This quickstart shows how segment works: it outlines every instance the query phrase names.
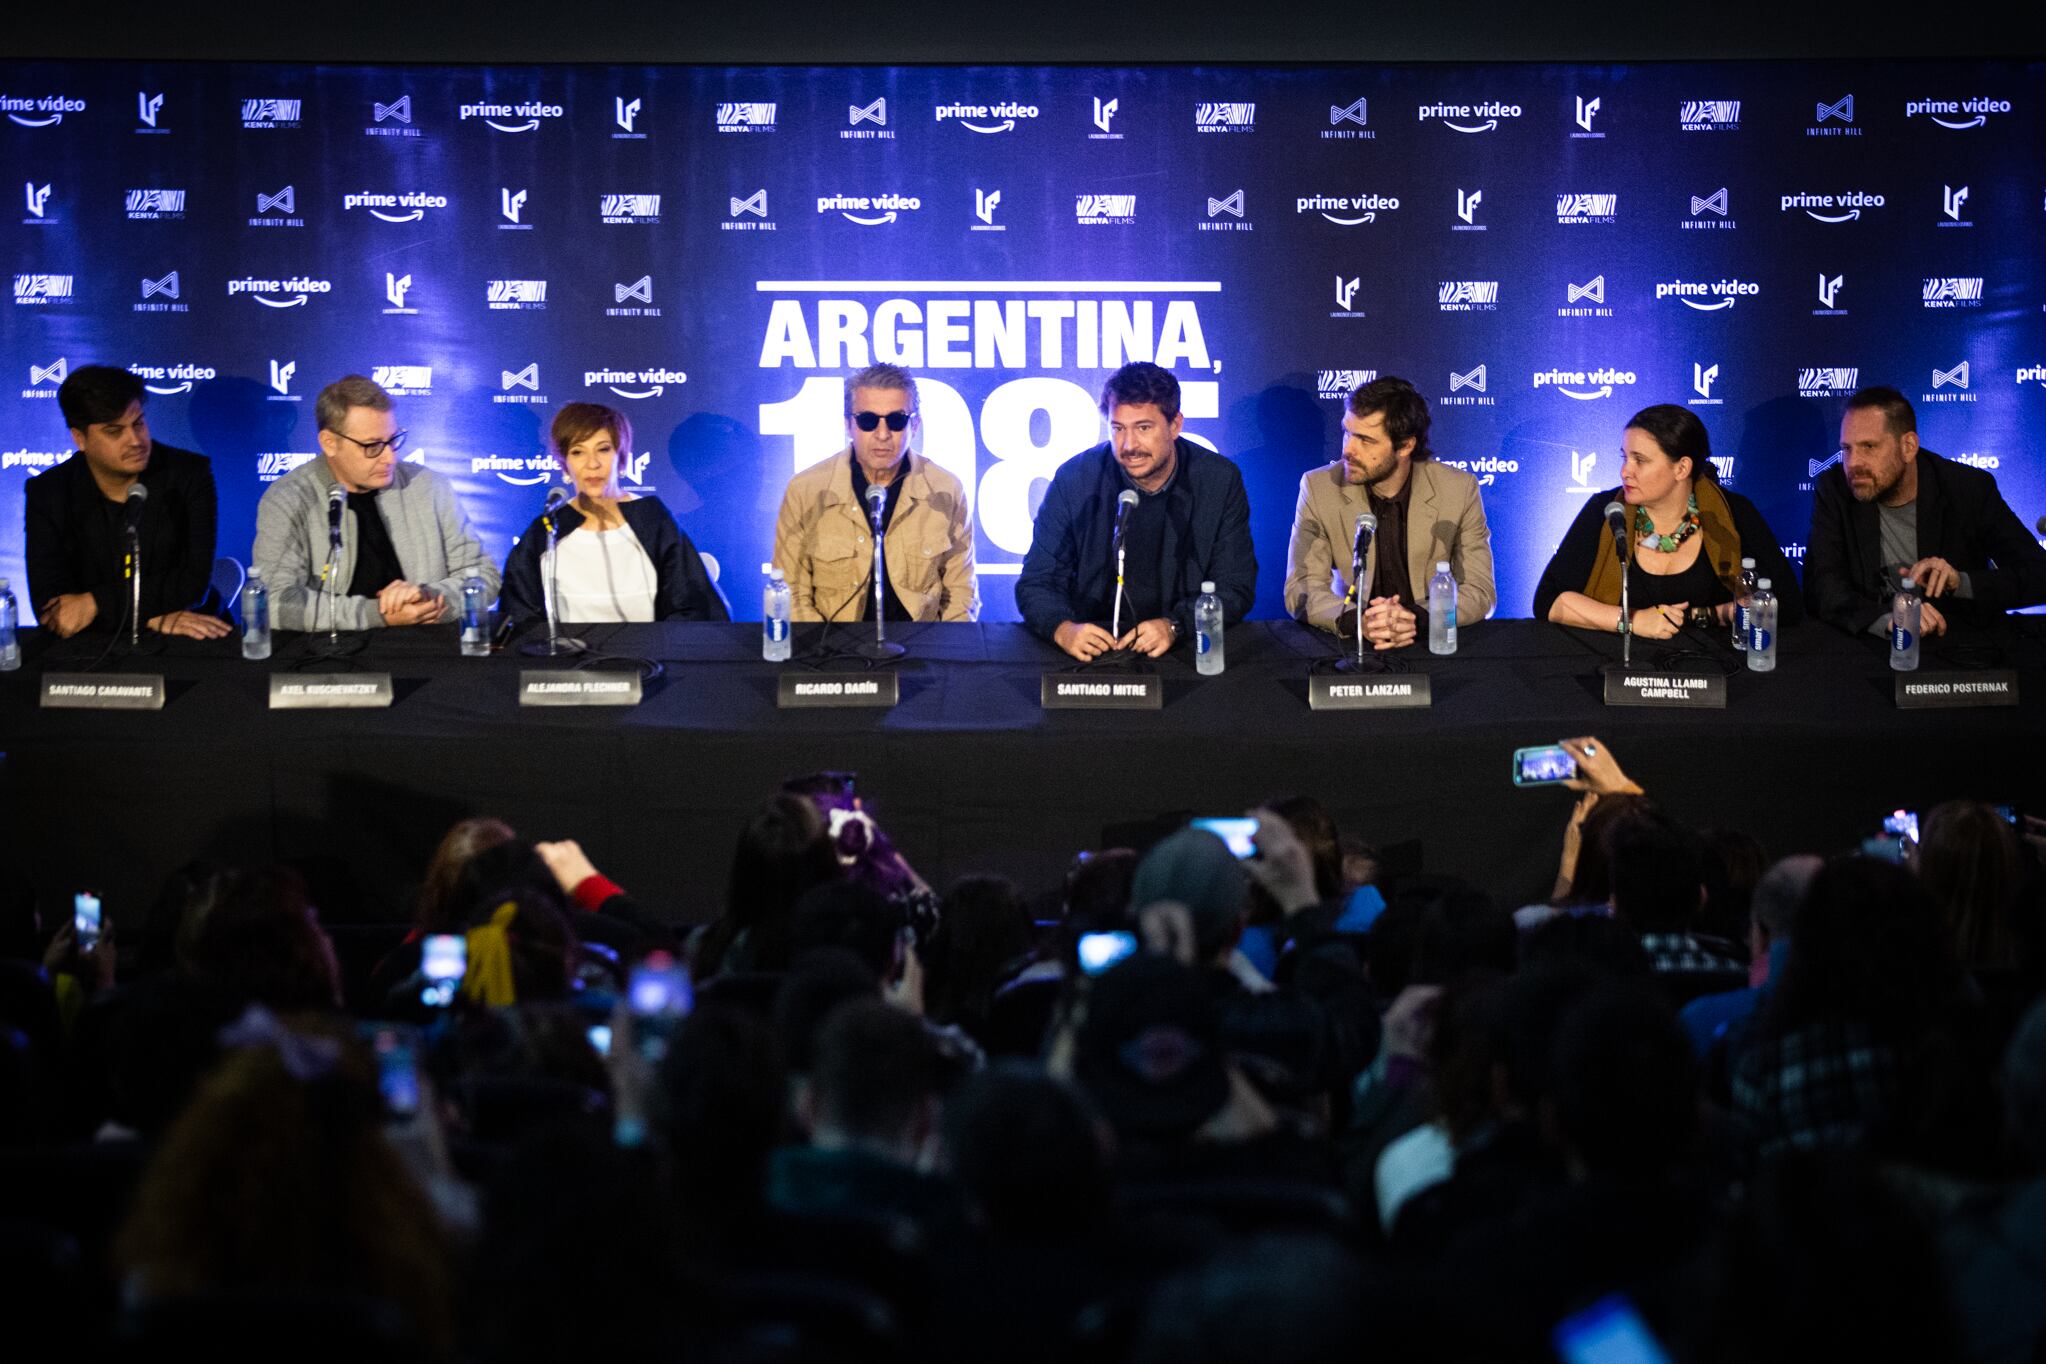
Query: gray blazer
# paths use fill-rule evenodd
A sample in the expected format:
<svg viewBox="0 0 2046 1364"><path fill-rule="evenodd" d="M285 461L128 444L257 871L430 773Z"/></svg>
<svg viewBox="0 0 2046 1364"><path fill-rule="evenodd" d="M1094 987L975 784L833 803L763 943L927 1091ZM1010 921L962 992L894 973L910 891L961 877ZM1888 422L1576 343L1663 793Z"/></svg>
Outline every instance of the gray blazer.
<svg viewBox="0 0 2046 1364"><path fill-rule="evenodd" d="M336 483L323 456L317 456L272 485L259 501L253 559L268 584L274 626L291 630L325 629L330 624L321 601L321 573L328 556L327 498ZM375 499L406 579L449 600L451 613L459 611L463 581L470 576L481 578L492 601L499 591L500 575L468 523L448 481L421 466L399 462L390 483ZM355 512L343 508L343 550L337 566L339 588L335 601L339 629L382 628L385 623L373 597L353 597L346 590L354 572L358 539Z"/></svg>

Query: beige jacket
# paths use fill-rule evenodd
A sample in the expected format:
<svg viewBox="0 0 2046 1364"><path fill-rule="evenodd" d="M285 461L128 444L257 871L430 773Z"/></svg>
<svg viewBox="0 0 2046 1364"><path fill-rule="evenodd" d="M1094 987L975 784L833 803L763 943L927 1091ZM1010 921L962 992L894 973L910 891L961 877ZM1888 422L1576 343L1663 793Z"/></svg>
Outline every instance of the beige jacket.
<svg viewBox="0 0 2046 1364"><path fill-rule="evenodd" d="M1410 583L1423 600L1436 562L1447 560L1458 583L1458 625L1466 625L1488 617L1496 601L1490 535L1475 476L1428 459L1411 466L1406 551ZM1371 510L1366 488L1346 482L1346 465L1340 460L1303 475L1290 541L1284 598L1290 616L1304 623L1333 632L1346 603L1356 515ZM1366 556L1364 579L1367 586L1374 576L1379 545L1375 538Z"/></svg>
<svg viewBox="0 0 2046 1364"><path fill-rule="evenodd" d="M777 519L773 561L784 570L793 595L793 620L805 622L864 620L872 603L872 550L867 509L853 497L850 448L795 475L787 486ZM979 615L973 532L962 487L957 477L916 453L904 454L903 488L886 534L883 552L889 581L903 605L917 621L969 621Z"/></svg>

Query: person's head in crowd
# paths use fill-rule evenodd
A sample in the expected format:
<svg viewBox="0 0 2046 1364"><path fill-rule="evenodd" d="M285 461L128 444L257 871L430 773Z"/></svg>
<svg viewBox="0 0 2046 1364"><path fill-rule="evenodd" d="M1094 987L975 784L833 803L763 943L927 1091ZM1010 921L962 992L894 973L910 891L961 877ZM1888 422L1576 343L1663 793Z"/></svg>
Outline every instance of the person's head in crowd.
<svg viewBox="0 0 2046 1364"><path fill-rule="evenodd" d="M825 947L808 952L798 960L778 987L773 1010L774 1032L782 1060L792 1081L806 1081L814 1069L817 1041L825 1020L841 1005L856 999L880 998L880 981L856 953L842 947Z"/></svg>
<svg viewBox="0 0 2046 1364"><path fill-rule="evenodd" d="M465 931L467 966L461 982L462 997L486 1007L560 999L570 992L578 952L575 932L556 895L528 886L520 886L493 896L476 924Z"/></svg>
<svg viewBox="0 0 2046 1364"><path fill-rule="evenodd" d="M1464 974L1446 989L1433 1015L1434 1025L1426 1044L1430 1095L1435 1115L1455 1147L1462 1147L1495 1116L1502 1060L1498 1028L1495 1019L1502 1006L1506 978L1488 970Z"/></svg>
<svg viewBox="0 0 2046 1364"><path fill-rule="evenodd" d="M140 939L131 946L124 944L121 954L121 972L124 979L139 979L160 976L176 969L176 945L185 919L222 868L207 860L195 860L178 867L167 876L145 914Z"/></svg>
<svg viewBox="0 0 2046 1364"><path fill-rule="evenodd" d="M1738 829L1715 826L1698 831L1697 840L1706 899L1696 922L1699 930L1730 943L1737 943L1745 937L1750 921L1751 900L1757 883L1771 863L1766 847L1754 836Z"/></svg>
<svg viewBox="0 0 2046 1364"><path fill-rule="evenodd" d="M1353 1253L1333 1240L1302 1235L1263 1235L1165 1280L1151 1300L1130 1358L1137 1364L1351 1364L1370 1356L1366 1343L1372 1334L1363 1305L1366 1275Z"/></svg>
<svg viewBox="0 0 2046 1364"><path fill-rule="evenodd" d="M481 854L514 842L518 835L505 822L492 818L468 818L455 823L442 838L429 861L418 895L414 926L421 934L443 934L461 932L466 926L461 911L471 896L465 893L473 887L469 871Z"/></svg>
<svg viewBox="0 0 2046 1364"><path fill-rule="evenodd" d="M1223 1048L1219 1007L1199 973L1159 954L1139 952L1092 979L1072 1047L1073 1076L1122 1137L1169 1142L1187 1138L1218 1112L1230 1098L1230 1079Z"/></svg>
<svg viewBox="0 0 2046 1364"><path fill-rule="evenodd" d="M668 1153L680 1235L688 1245L710 1253L729 1240L758 1206L769 1154L783 1136L787 1098L781 1050L771 1025L738 1008L699 1007L676 1028L661 1064L656 1105Z"/></svg>
<svg viewBox="0 0 2046 1364"><path fill-rule="evenodd" d="M1777 1036L1819 1023L1856 1023L1868 1026L1877 1041L1893 1045L1916 1045L1923 1030L1962 990L1960 972L1947 947L1933 901L1915 876L1901 867L1863 856L1833 858L1817 873L1795 922L1784 968L1762 1017Z"/></svg>
<svg viewBox="0 0 2046 1364"><path fill-rule="evenodd" d="M1553 1099L1556 1040L1562 1022L1578 1002L1611 977L1586 961L1566 958L1523 967L1501 983L1495 1002L1482 1021L1490 1029L1494 1069L1492 1090L1493 1116L1503 1122L1536 1122Z"/></svg>
<svg viewBox="0 0 2046 1364"><path fill-rule="evenodd" d="M1129 924L1130 887L1140 858L1133 849L1119 847L1078 853L1067 870L1062 901L1064 926L1069 934L1117 930Z"/></svg>
<svg viewBox="0 0 2046 1364"><path fill-rule="evenodd" d="M177 955L181 971L193 981L248 1003L260 1003L277 1012L337 1010L341 1003L341 982L333 947L298 874L279 867L223 870L199 891L178 932Z"/></svg>
<svg viewBox="0 0 2046 1364"><path fill-rule="evenodd" d="M289 1031L263 1010L251 1009L226 1037L228 1053L154 1151L117 1242L115 1260L141 1303L240 1293L363 1299L402 1311L409 1338L437 1356L451 1344L451 1265L437 1212L385 1135L385 1112L368 1050L331 1025Z"/></svg>
<svg viewBox="0 0 2046 1364"><path fill-rule="evenodd" d="M1939 912L1944 933L1956 957L1971 970L2013 970L2024 964L2030 946L2014 915L2020 887L2022 864L2016 831L1995 807L1976 801L1950 801L1929 810L1923 821L1917 857L1918 874Z"/></svg>
<svg viewBox="0 0 2046 1364"><path fill-rule="evenodd" d="M1703 1364L1803 1364L1816 1359L1961 1359L1946 1288L1947 1274L1922 1223L1889 1180L1867 1160L1835 1152L1793 1152L1764 1161L1694 1276L1679 1326L1687 1358Z"/></svg>
<svg viewBox="0 0 2046 1364"><path fill-rule="evenodd" d="M1352 889L1363 886L1380 884L1385 868L1385 858L1377 847L1355 839L1345 838L1341 843L1340 862L1342 886Z"/></svg>
<svg viewBox="0 0 2046 1364"><path fill-rule="evenodd" d="M1691 831L1657 809L1633 810L1606 829L1604 841L1610 876L1610 905L1619 920L1640 934L1677 934L1692 930L1703 904L1704 889L1697 842Z"/></svg>
<svg viewBox="0 0 2046 1364"><path fill-rule="evenodd" d="M2046 999L2036 1000L2020 1021L2008 1045L2002 1063L2003 1083L2010 1140L2019 1156L2033 1172L2046 1169Z"/></svg>
<svg viewBox="0 0 2046 1364"><path fill-rule="evenodd" d="M61 1092L60 1073L63 1033L56 996L48 973L28 962L0 958L0 1148L23 1146L47 1140L53 1133L40 1126L54 1116L54 1097Z"/></svg>
<svg viewBox="0 0 2046 1364"><path fill-rule="evenodd" d="M1570 887L1557 902L1561 906L1606 906L1610 901L1611 889L1606 836L1613 823L1638 810L1655 808L1649 797L1628 793L1602 794L1584 818L1580 827L1579 851Z"/></svg>
<svg viewBox="0 0 2046 1364"><path fill-rule="evenodd" d="M1699 1120L1694 1051L1666 998L1639 982L1612 981L1596 986L1564 1014L1555 1036L1551 1074L1557 1128L1566 1153L1577 1173L1647 1174L1672 1168L1691 1154Z"/></svg>
<svg viewBox="0 0 2046 1364"><path fill-rule="evenodd" d="M1809 853L1785 857L1766 870L1757 882L1750 901L1749 945L1752 957L1758 962L1768 963L1773 950L1780 944L1787 948L1792 936L1797 915L1809 894L1812 882L1824 865L1824 859Z"/></svg>
<svg viewBox="0 0 2046 1364"><path fill-rule="evenodd" d="M697 950L694 974L705 979L723 969L779 971L789 966L794 903L812 886L837 878L840 869L816 806L805 796L783 792L770 797L751 816L741 832L734 850L724 915L707 929Z"/></svg>
<svg viewBox="0 0 2046 1364"><path fill-rule="evenodd" d="M1408 974L1409 984L1449 985L1469 972L1509 972L1513 967L1517 945L1513 918L1487 895L1457 878L1437 875L1409 877L1395 892L1393 906L1419 911L1412 923L1412 954Z"/></svg>
<svg viewBox="0 0 2046 1364"><path fill-rule="evenodd" d="M793 909L792 940L793 960L800 961L814 949L833 947L850 950L877 980L892 981L899 967L902 945L898 939L905 922L903 910L865 882L836 878L811 887L796 902Z"/></svg>
<svg viewBox="0 0 2046 1364"><path fill-rule="evenodd" d="M827 1018L819 1035L810 1080L802 1104L812 1147L828 1151L856 1151L912 1168L925 1168L934 1154L939 1114L938 1057L920 1019L877 999L845 1002Z"/></svg>
<svg viewBox="0 0 2046 1364"><path fill-rule="evenodd" d="M1186 828L1161 840L1143 857L1132 878L1129 903L1134 913L1165 900L1186 906L1193 930L1196 961L1216 965L1228 957L1238 943L1248 907L1249 878L1222 838L1204 829Z"/></svg>
<svg viewBox="0 0 2046 1364"><path fill-rule="evenodd" d="M1580 913L1555 916L1527 933L1520 943L1520 959L1523 969L1543 964L1571 962L1587 966L1604 976L1620 978L1648 975L1652 964L1638 934L1628 926L1602 914Z"/></svg>
<svg viewBox="0 0 2046 1364"><path fill-rule="evenodd" d="M1856 501L1896 506L1913 501L1917 484L1916 458L1919 447L1914 408L1908 399L1894 387L1876 386L1861 389L1850 395L1841 425L1839 443L1848 490Z"/></svg>
<svg viewBox="0 0 2046 1364"><path fill-rule="evenodd" d="M997 876L968 876L954 883L944 898L942 912L927 955L926 1014L936 1022L972 1027L985 1019L995 993L1007 974L1028 955L1032 945L1032 921L1015 884Z"/></svg>
<svg viewBox="0 0 2046 1364"><path fill-rule="evenodd" d="M1309 853L1314 869L1317 895L1324 901L1333 900L1345 891L1341 835L1335 821L1321 801L1311 796L1299 795L1268 802L1264 808L1286 820Z"/></svg>
<svg viewBox="0 0 2046 1364"><path fill-rule="evenodd" d="M969 1079L944 1105L943 1135L950 1173L965 1188L986 1231L999 1242L1068 1243L1086 1239L1103 1225L1114 1202L1108 1152L1100 1124L1080 1094L1028 1064L999 1063Z"/></svg>
<svg viewBox="0 0 2046 1364"><path fill-rule="evenodd" d="M556 999L465 1011L442 1039L428 1051L428 1068L438 1092L467 1138L504 1144L547 1122L600 1111L607 1101L611 1082L602 1060L588 1042L588 1021L572 1005Z"/></svg>

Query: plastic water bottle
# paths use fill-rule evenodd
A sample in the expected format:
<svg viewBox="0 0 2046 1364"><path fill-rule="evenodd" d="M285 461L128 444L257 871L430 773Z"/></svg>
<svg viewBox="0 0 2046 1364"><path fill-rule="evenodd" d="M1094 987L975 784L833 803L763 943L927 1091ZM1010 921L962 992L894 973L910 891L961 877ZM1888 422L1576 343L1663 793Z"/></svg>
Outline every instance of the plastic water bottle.
<svg viewBox="0 0 2046 1364"><path fill-rule="evenodd" d="M1453 655L1457 649L1457 616L1458 584L1452 575L1448 561L1438 561L1428 587L1429 648L1432 655Z"/></svg>
<svg viewBox="0 0 2046 1364"><path fill-rule="evenodd" d="M487 657L490 652L490 641L485 608L486 586L479 577L471 576L462 585L461 652L464 657Z"/></svg>
<svg viewBox="0 0 2046 1364"><path fill-rule="evenodd" d="M1922 624L1922 601L1915 580L1904 578L1893 600L1890 635L1891 644L1890 667L1897 671L1913 671L1919 668Z"/></svg>
<svg viewBox="0 0 2046 1364"><path fill-rule="evenodd" d="M1763 672L1776 670L1778 606L1776 598L1771 590L1771 579L1760 578L1749 602L1747 665L1749 671Z"/></svg>
<svg viewBox="0 0 2046 1364"><path fill-rule="evenodd" d="M1746 651L1749 625L1748 616L1750 599L1757 585L1756 562L1753 558L1745 557L1740 560L1740 572L1735 602L1736 608L1732 625L1732 645L1738 651Z"/></svg>
<svg viewBox="0 0 2046 1364"><path fill-rule="evenodd" d="M1212 581L1203 581L1194 609L1196 669L1202 675L1221 675L1225 667L1223 610Z"/></svg>
<svg viewBox="0 0 2046 1364"><path fill-rule="evenodd" d="M21 664L21 655L18 637L18 606L6 579L0 577L0 671L10 671L18 669Z"/></svg>
<svg viewBox="0 0 2046 1364"><path fill-rule="evenodd" d="M244 628L242 651L244 659L255 661L269 659L272 649L270 603L268 590L259 567L250 566L241 600Z"/></svg>
<svg viewBox="0 0 2046 1364"><path fill-rule="evenodd" d="M791 621L792 609L792 595L781 569L771 564L763 564L763 571L767 576L763 597L763 659L772 662L788 661L792 655Z"/></svg>

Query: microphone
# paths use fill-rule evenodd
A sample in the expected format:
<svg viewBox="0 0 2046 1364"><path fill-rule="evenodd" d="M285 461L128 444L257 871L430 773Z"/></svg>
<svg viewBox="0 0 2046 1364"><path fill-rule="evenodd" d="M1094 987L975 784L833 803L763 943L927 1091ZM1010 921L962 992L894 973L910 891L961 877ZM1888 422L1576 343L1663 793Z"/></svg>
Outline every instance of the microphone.
<svg viewBox="0 0 2046 1364"><path fill-rule="evenodd" d="M341 546L342 534L342 517L347 495L346 490L338 483L330 488L328 495L328 525L331 548L338 553Z"/></svg>
<svg viewBox="0 0 2046 1364"><path fill-rule="evenodd" d="M1366 556L1372 539L1375 535L1379 520L1373 513L1365 512L1357 515L1355 521L1353 545L1353 560L1360 564Z"/></svg>
<svg viewBox="0 0 2046 1364"><path fill-rule="evenodd" d="M2040 535L2046 536L2046 516L2042 516L2035 524L2036 529Z"/></svg>
<svg viewBox="0 0 2046 1364"><path fill-rule="evenodd" d="M148 497L148 489L138 482L130 487L126 495L125 510L125 527L131 532L137 530L144 505Z"/></svg>
<svg viewBox="0 0 2046 1364"><path fill-rule="evenodd" d="M1616 499L1607 504L1604 509L1604 516L1608 530L1613 539L1617 556L1624 560L1626 556L1626 509L1623 501Z"/></svg>
<svg viewBox="0 0 2046 1364"><path fill-rule="evenodd" d="M880 530L887 497L887 487L869 484L865 496L870 508L870 518L877 534Z"/></svg>
<svg viewBox="0 0 2046 1364"><path fill-rule="evenodd" d="M1127 517L1140 500L1136 490L1126 489L1118 496L1113 532L1114 541L1119 544L1123 538Z"/></svg>
<svg viewBox="0 0 2046 1364"><path fill-rule="evenodd" d="M568 499L568 492L563 488L558 486L551 489L548 494L543 507L543 515L550 515L561 507Z"/></svg>

